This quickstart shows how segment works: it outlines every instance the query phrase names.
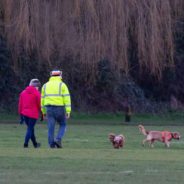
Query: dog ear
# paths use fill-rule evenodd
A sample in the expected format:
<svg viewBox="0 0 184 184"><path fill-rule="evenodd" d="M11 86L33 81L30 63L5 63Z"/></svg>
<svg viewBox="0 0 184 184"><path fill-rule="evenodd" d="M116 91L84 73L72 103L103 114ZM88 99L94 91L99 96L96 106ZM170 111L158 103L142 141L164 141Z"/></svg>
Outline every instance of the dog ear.
<svg viewBox="0 0 184 184"><path fill-rule="evenodd" d="M109 137L110 140L113 144L115 136L115 135L111 133L110 132Z"/></svg>

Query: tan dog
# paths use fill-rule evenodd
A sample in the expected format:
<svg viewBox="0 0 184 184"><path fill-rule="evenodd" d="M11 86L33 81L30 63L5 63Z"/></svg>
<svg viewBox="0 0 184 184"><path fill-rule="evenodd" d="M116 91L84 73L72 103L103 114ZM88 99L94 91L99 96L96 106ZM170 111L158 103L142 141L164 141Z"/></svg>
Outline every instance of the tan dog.
<svg viewBox="0 0 184 184"><path fill-rule="evenodd" d="M123 148L124 144L124 136L121 134L117 136L115 136L115 135L111 133L110 135L109 133L109 139L115 149L119 149L119 147Z"/></svg>
<svg viewBox="0 0 184 184"><path fill-rule="evenodd" d="M153 147L153 144L155 140L165 143L165 144L168 148L170 146L169 142L173 139L175 139L179 140L181 137L179 133L180 132L175 132L161 131L163 132L159 131L149 131L145 130L145 128L141 125L139 125L139 128L141 132L145 135L147 135L147 138L143 140L142 145L144 146L146 142L150 142L150 147Z"/></svg>

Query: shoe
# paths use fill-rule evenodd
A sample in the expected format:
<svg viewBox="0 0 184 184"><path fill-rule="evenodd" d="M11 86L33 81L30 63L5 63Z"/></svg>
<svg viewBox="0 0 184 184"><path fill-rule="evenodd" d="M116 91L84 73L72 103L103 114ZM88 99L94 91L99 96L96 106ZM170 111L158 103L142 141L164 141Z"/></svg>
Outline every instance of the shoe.
<svg viewBox="0 0 184 184"><path fill-rule="evenodd" d="M61 141L54 141L54 145L55 144L57 148L62 148L62 146Z"/></svg>
<svg viewBox="0 0 184 184"><path fill-rule="evenodd" d="M25 144L25 142L23 147L25 148L28 148L28 144Z"/></svg>
<svg viewBox="0 0 184 184"><path fill-rule="evenodd" d="M33 146L36 148L39 148L41 145L41 143L37 143Z"/></svg>

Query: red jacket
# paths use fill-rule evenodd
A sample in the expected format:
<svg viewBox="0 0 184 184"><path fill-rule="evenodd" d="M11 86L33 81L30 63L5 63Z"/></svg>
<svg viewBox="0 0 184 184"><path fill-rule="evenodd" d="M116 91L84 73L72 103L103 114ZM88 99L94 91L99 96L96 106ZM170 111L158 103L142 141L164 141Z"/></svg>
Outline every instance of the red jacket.
<svg viewBox="0 0 184 184"><path fill-rule="evenodd" d="M34 87L33 86L29 86L20 94L19 103L19 113L20 115L24 115L28 117L38 119L39 117L39 111L42 115L41 108L41 95L39 91Z"/></svg>

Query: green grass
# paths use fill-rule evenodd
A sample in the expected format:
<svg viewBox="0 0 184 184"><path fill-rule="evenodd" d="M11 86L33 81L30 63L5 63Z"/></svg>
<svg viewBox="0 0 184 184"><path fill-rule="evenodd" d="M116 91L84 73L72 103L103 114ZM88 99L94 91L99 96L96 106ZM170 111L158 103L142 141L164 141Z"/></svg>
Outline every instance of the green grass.
<svg viewBox="0 0 184 184"><path fill-rule="evenodd" d="M102 123L97 125L92 123L78 124L69 120L66 133L63 140L63 149L49 149L47 141L47 128L46 124L36 124L36 134L38 141L42 143L42 147L38 149L34 149L31 142L28 149L22 148L26 129L25 125L22 126L17 124L0 124L0 183L3 184L11 183L16 184L61 184L59 183L68 184L145 184L149 183L150 184L161 183L163 184L184 183L184 143L182 139L179 141L172 141L171 147L168 150L163 143L155 142L154 148L149 148L148 144L143 148L141 144L144 135L140 134L137 126L129 126L121 124L113 124L113 122L106 124ZM114 150L108 139L108 134L112 132L116 134L123 133L125 137L125 144L124 149ZM157 130L180 131L182 138L184 135L184 126L166 126L164 123L164 126L145 126L146 129L151 130ZM101 119L106 123L106 120Z"/></svg>
<svg viewBox="0 0 184 184"><path fill-rule="evenodd" d="M71 114L70 123L73 124L98 124L103 124L107 125L110 124L119 125L121 124L126 125L132 125L134 126L139 124L142 123L146 125L176 125L184 125L184 111L173 111L164 113L156 114L136 114L132 113L131 118L131 122L125 122L125 115L123 112L115 113L97 113L99 114L72 112ZM4 113L0 112L0 123L18 123L19 121L19 116L16 114L12 114ZM39 120L38 123L40 123Z"/></svg>

